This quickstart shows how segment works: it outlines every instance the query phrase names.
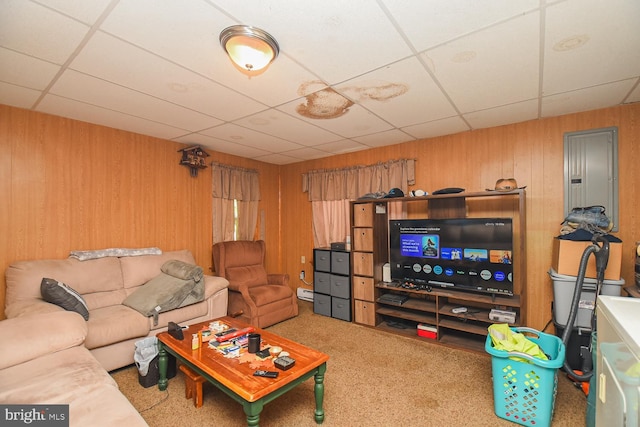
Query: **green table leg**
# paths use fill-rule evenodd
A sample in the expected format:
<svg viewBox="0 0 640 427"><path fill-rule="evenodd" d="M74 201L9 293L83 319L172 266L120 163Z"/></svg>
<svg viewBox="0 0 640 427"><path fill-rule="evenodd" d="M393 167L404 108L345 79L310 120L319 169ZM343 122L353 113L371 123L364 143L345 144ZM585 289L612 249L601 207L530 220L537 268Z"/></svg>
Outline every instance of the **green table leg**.
<svg viewBox="0 0 640 427"><path fill-rule="evenodd" d="M248 402L243 405L245 413L247 417L247 427L259 427L259 422L260 414L264 406L262 401L260 400L254 402Z"/></svg>
<svg viewBox="0 0 640 427"><path fill-rule="evenodd" d="M166 350L161 342L159 342L159 359L158 363L159 371L159 377L158 386L160 391L163 391L167 389L168 381L167 377L168 355Z"/></svg>
<svg viewBox="0 0 640 427"><path fill-rule="evenodd" d="M318 367L318 370L314 377L315 379L315 386L314 388L316 404L315 415L315 419L317 424L322 424L324 420L323 400L324 396L324 375L326 371L326 363L324 363Z"/></svg>

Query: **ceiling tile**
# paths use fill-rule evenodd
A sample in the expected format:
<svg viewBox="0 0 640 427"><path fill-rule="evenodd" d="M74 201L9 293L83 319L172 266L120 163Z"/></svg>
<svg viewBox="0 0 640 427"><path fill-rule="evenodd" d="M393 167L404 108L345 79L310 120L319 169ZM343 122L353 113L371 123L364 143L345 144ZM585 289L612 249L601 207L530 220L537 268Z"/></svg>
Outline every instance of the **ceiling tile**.
<svg viewBox="0 0 640 427"><path fill-rule="evenodd" d="M349 139L342 140L315 146L320 150L334 154L340 154L352 152L359 151L369 148L369 147L365 145Z"/></svg>
<svg viewBox="0 0 640 427"><path fill-rule="evenodd" d="M191 145L198 144L205 148L209 148L216 151L247 158L253 158L270 154L270 152L256 148L232 142L222 140L202 134L197 134L193 134L185 135L175 139L175 141Z"/></svg>
<svg viewBox="0 0 640 427"><path fill-rule="evenodd" d="M239 74L231 65L218 40L219 33L224 28L235 23L232 19L219 13L217 9L202 1L162 0L162 7L157 7L158 0L121 0L102 25L101 30L173 62L207 77L213 77L222 73L229 76Z"/></svg>
<svg viewBox="0 0 640 427"><path fill-rule="evenodd" d="M533 98L538 95L539 77L539 13L535 12L506 22L486 30L475 33L426 52L423 57L437 79L442 85L460 111L464 113L485 109Z"/></svg>
<svg viewBox="0 0 640 427"><path fill-rule="evenodd" d="M448 118L406 127L401 130L417 139L429 138L462 132L470 130L469 126L458 116Z"/></svg>
<svg viewBox="0 0 640 427"><path fill-rule="evenodd" d="M291 157L285 154L271 154L267 155L254 157L254 159L260 161L273 164L281 165L298 162L300 159L293 157Z"/></svg>
<svg viewBox="0 0 640 427"><path fill-rule="evenodd" d="M544 82L543 81L544 95L549 95L585 87L636 77L640 69L640 1L620 0L609 0L605 2L597 0L584 0L559 3L547 9L546 18L547 35L545 39Z"/></svg>
<svg viewBox="0 0 640 427"><path fill-rule="evenodd" d="M190 131L196 131L220 124L220 120L197 112L130 89L71 70L67 70L58 80L50 92L57 95L131 115Z"/></svg>
<svg viewBox="0 0 640 427"><path fill-rule="evenodd" d="M23 0L3 0L0 27L0 46L58 64L63 64L77 48L89 30L88 26L32 2Z"/></svg>
<svg viewBox="0 0 640 427"><path fill-rule="evenodd" d="M235 121L236 124L287 140L294 141L307 146L340 140L340 136L298 119L276 110L269 110Z"/></svg>
<svg viewBox="0 0 640 427"><path fill-rule="evenodd" d="M538 118L538 98L526 101L490 109L468 113L463 116L473 129L478 129L491 127L526 121Z"/></svg>
<svg viewBox="0 0 640 427"><path fill-rule="evenodd" d="M636 85L633 91L624 102L627 103L640 102L640 80L636 79L635 85L636 83Z"/></svg>
<svg viewBox="0 0 640 427"><path fill-rule="evenodd" d="M386 131L369 135L353 138L356 141L367 146L372 147L377 147L389 145L393 145L399 143L406 142L414 139L413 137L402 131L397 129Z"/></svg>
<svg viewBox="0 0 640 427"><path fill-rule="evenodd" d="M304 98L285 104L278 109L312 124L346 138L365 135L371 133L390 129L392 126L359 105L355 105L349 100L331 89L327 89L322 91L311 94Z"/></svg>
<svg viewBox="0 0 640 427"><path fill-rule="evenodd" d="M201 134L211 136L223 140L257 148L264 149L267 147L266 151L277 153L301 148L300 144L284 140L274 136L259 132L230 123L220 125L200 132Z"/></svg>
<svg viewBox="0 0 640 427"><path fill-rule="evenodd" d="M548 117L571 113L598 109L620 103L629 92L637 80L633 79L574 91L545 97L542 100L542 117Z"/></svg>
<svg viewBox="0 0 640 427"><path fill-rule="evenodd" d="M447 117L454 115L456 111L422 65L416 58L412 57L366 74L336 86L336 90L378 115L397 127L401 127Z"/></svg>
<svg viewBox="0 0 640 427"><path fill-rule="evenodd" d="M0 47L0 64L4 64L0 68L0 81L10 83L29 88L42 90L46 88L59 70L59 66L30 56L6 49Z"/></svg>
<svg viewBox="0 0 640 427"><path fill-rule="evenodd" d="M155 137L169 139L177 137L185 133L184 130L165 125L160 123L125 114L111 110L54 95L47 95L38 106L37 111L57 115L91 123Z"/></svg>
<svg viewBox="0 0 640 427"><path fill-rule="evenodd" d="M433 0L414 1L409 8L406 0L382 0L392 15L417 51L421 51L474 32L509 18L520 15L539 7L539 0L495 0L484 2L478 7L478 0L449 0L445 1Z"/></svg>
<svg viewBox="0 0 640 427"><path fill-rule="evenodd" d="M35 0L36 3L40 3L47 7L55 10L79 20L92 26L100 16L107 8L112 1L110 0L93 0L89 1L83 0L77 0L73 1L67 0Z"/></svg>
<svg viewBox="0 0 640 427"><path fill-rule="evenodd" d="M201 76L134 46L103 33L96 33L91 40L71 64L71 68L142 92L223 120L231 120L264 109L264 106L242 95Z"/></svg>
<svg viewBox="0 0 640 427"><path fill-rule="evenodd" d="M0 98L3 104L27 109L31 108L40 96L42 92L22 87L7 83L0 82Z"/></svg>
<svg viewBox="0 0 640 427"><path fill-rule="evenodd" d="M306 147L288 151L285 154L299 160L309 160L323 158L332 153L328 151L325 151L318 148L322 146L318 146L314 147Z"/></svg>
<svg viewBox="0 0 640 427"><path fill-rule="evenodd" d="M303 2L292 0L265 0L258 2L251 2L249 8L246 1L210 0L216 5L227 12L241 23L258 27L270 33L279 42L282 52L307 68L313 70L321 78L331 84L340 82L411 55L411 50L378 5L368 0L328 0L312 2Z"/></svg>

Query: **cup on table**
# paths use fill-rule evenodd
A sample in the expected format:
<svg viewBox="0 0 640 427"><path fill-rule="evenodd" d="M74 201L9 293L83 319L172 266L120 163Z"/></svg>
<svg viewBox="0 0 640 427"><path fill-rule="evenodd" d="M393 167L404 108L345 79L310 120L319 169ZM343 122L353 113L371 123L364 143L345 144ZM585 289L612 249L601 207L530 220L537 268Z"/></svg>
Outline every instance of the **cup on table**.
<svg viewBox="0 0 640 427"><path fill-rule="evenodd" d="M261 337L261 335L256 333L252 333L248 334L248 352L251 353L255 353L259 351L260 351Z"/></svg>

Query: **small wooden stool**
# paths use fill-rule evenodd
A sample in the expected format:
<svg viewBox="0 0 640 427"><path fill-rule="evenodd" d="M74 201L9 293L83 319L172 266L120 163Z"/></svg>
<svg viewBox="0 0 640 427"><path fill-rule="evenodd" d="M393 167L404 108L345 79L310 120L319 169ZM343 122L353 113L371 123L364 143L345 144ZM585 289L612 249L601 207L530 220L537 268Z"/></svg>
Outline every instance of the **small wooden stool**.
<svg viewBox="0 0 640 427"><path fill-rule="evenodd" d="M203 377L191 370L188 366L182 364L178 367L185 375L185 395L187 399L193 398L195 408L200 408L203 404L203 383L206 381Z"/></svg>

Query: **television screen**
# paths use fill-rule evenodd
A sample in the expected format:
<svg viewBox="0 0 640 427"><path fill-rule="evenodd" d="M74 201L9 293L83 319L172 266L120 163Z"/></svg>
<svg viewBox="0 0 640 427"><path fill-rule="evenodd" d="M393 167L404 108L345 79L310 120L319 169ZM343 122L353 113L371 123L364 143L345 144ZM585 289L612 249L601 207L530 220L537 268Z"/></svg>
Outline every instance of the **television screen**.
<svg viewBox="0 0 640 427"><path fill-rule="evenodd" d="M459 289L513 296L513 235L511 218L457 218L455 219L420 219L390 220L389 225L389 252L392 280L436 287L449 287Z"/></svg>

